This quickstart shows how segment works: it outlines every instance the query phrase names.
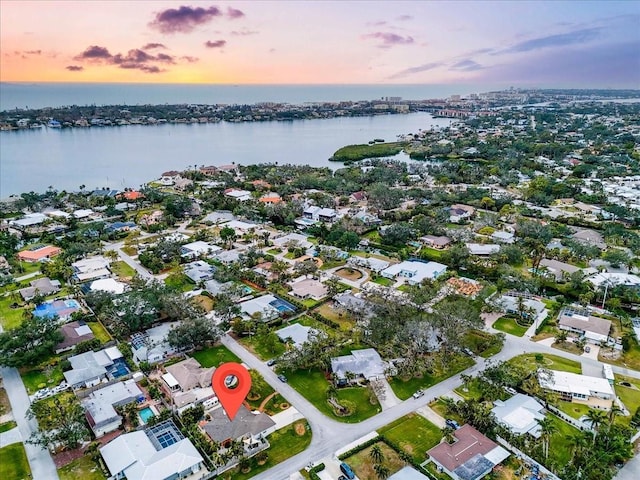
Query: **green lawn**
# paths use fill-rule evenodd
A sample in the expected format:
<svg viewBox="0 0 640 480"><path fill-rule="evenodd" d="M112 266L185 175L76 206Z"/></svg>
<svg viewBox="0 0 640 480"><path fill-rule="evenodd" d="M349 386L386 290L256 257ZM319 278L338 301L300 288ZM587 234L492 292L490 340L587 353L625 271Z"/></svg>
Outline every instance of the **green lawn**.
<svg viewBox="0 0 640 480"><path fill-rule="evenodd" d="M234 362L241 363L241 360L234 354L222 345L219 345L193 353L192 356L205 368L213 366L218 366L223 363L230 362Z"/></svg>
<svg viewBox="0 0 640 480"><path fill-rule="evenodd" d="M615 391L616 393L632 415L640 408L640 380L620 375L616 375ZM636 389L621 385L620 382L627 382L636 387Z"/></svg>
<svg viewBox="0 0 640 480"><path fill-rule="evenodd" d="M0 449L0 477L4 480L12 480L31 479L31 473L23 443L15 443Z"/></svg>
<svg viewBox="0 0 640 480"><path fill-rule="evenodd" d="M5 297L0 297L0 322L4 329L12 329L18 327L23 321L24 308L11 308L11 305L15 303L22 306L22 297L18 301L10 295Z"/></svg>
<svg viewBox="0 0 640 480"><path fill-rule="evenodd" d="M582 374L581 364L578 362L554 355L546 354L542 355L543 359L542 363L538 363L535 358L536 354L523 354L511 359L508 363L519 364L525 365L532 371L542 367L552 370L564 371L568 372Z"/></svg>
<svg viewBox="0 0 640 480"><path fill-rule="evenodd" d="M429 407L437 413L444 418L449 418L457 421L461 425L465 423L461 417L455 413L448 412L446 405L442 400L438 399L437 401L429 404Z"/></svg>
<svg viewBox="0 0 640 480"><path fill-rule="evenodd" d="M19 267L14 270L13 273L14 277L21 277L28 274L34 273L40 271L42 264L38 262L19 262Z"/></svg>
<svg viewBox="0 0 640 480"><path fill-rule="evenodd" d="M551 418L552 422L556 428L556 431L551 436L549 448L549 459L556 465L566 465L572 458L572 452L568 444L568 439L579 434L579 430L565 422L550 414L546 417ZM545 462L544 458L537 459L543 464L552 462Z"/></svg>
<svg viewBox="0 0 640 480"><path fill-rule="evenodd" d="M344 331L349 331L353 329L355 322L350 315L332 307L331 302L326 302L314 310L314 312L318 313L327 319L337 323L340 325L340 329ZM323 328L326 330L326 326Z"/></svg>
<svg viewBox="0 0 640 480"><path fill-rule="evenodd" d="M31 370L21 370L20 373L24 384L29 394L33 394L38 390L42 388L56 386L65 379L64 378L60 364L48 369L48 374L42 366L38 366Z"/></svg>
<svg viewBox="0 0 640 480"><path fill-rule="evenodd" d="M58 472L60 480L105 480L106 478L97 464L88 456L84 456L59 469Z"/></svg>
<svg viewBox="0 0 640 480"><path fill-rule="evenodd" d="M277 357L283 354L286 349L285 344L279 341L273 344L273 349L271 349L271 345L267 346L263 341L262 343L263 336L254 335L241 338L239 342L258 357L265 361L269 359Z"/></svg>
<svg viewBox="0 0 640 480"><path fill-rule="evenodd" d="M378 480L379 478L375 472L370 455L373 445L371 445L363 450L344 459L345 462L349 465L360 480ZM374 444L379 446L384 456L382 463L389 471L392 474L400 470L405 464L396 452L383 442L378 442Z"/></svg>
<svg viewBox="0 0 640 480"><path fill-rule="evenodd" d="M524 335L528 328L529 327L524 327L518 324L515 319L507 317L500 317L492 326L492 327L503 332L520 337Z"/></svg>
<svg viewBox="0 0 640 480"><path fill-rule="evenodd" d="M124 278L132 277L135 275L135 271L133 268L123 261L115 261L110 264L110 270L121 279Z"/></svg>
<svg viewBox="0 0 640 480"><path fill-rule="evenodd" d="M421 255L427 256L428 257L434 260L438 260L442 258L443 252L443 250L441 250L426 246L423 246L420 250Z"/></svg>
<svg viewBox="0 0 640 480"><path fill-rule="evenodd" d="M175 272L170 274L166 279L165 277L165 283L167 286L183 292L190 291L194 289L194 285L186 275L179 272Z"/></svg>
<svg viewBox="0 0 640 480"><path fill-rule="evenodd" d="M98 339L101 343L105 343L109 342L112 338L103 325L99 322L87 322L87 324L90 328L96 339Z"/></svg>
<svg viewBox="0 0 640 480"><path fill-rule="evenodd" d="M329 383L325 378L323 373L317 370L298 370L294 372L290 371L283 372L291 385L294 388L315 406L319 410L324 414L333 419L347 423L356 423L375 415L381 411L380 404L372 405L369 400L368 390L363 387L357 387L341 388L337 390L337 398L339 402L344 400L351 403L355 408L355 412L349 416L345 417L339 417L334 414L333 409L328 403L326 397L326 393Z"/></svg>
<svg viewBox="0 0 640 480"><path fill-rule="evenodd" d="M423 389L428 388L474 365L475 362L469 357L465 356L456 356L448 368L447 371L433 374L426 374L422 377L413 377L407 380L397 377L395 377L389 382L396 396L402 400L408 399L413 393L419 389Z"/></svg>
<svg viewBox="0 0 640 480"><path fill-rule="evenodd" d="M14 421L9 421L0 424L0 433L6 432L10 430L11 430L17 426L17 423Z"/></svg>
<svg viewBox="0 0 640 480"><path fill-rule="evenodd" d="M379 433L401 448L413 457L414 461L421 462L425 459L425 452L439 443L442 436L439 428L435 425L423 417L415 413L411 413L378 430Z"/></svg>
<svg viewBox="0 0 640 480"><path fill-rule="evenodd" d="M558 401L555 406L565 413L573 418L578 419L589 412L590 408L586 405L577 403L562 401Z"/></svg>
<svg viewBox="0 0 640 480"><path fill-rule="evenodd" d="M380 277L378 277L371 281L382 286L391 286L395 283L394 280L379 276Z"/></svg>
<svg viewBox="0 0 640 480"><path fill-rule="evenodd" d="M312 433L306 421L302 420L277 431L268 436L268 440L271 446L267 451L268 455L268 461L263 465L259 466L255 464L249 472L243 473L235 469L224 473L217 478L228 480L242 480L250 478L270 468L303 451L309 446L312 437ZM306 432L302 435L298 435L295 430L295 424L303 424Z"/></svg>
<svg viewBox="0 0 640 480"><path fill-rule="evenodd" d="M274 393L274 389L268 384L258 372L254 370L250 370L250 375L252 380L250 393L248 395L246 400L252 408L252 410L257 410L266 397Z"/></svg>

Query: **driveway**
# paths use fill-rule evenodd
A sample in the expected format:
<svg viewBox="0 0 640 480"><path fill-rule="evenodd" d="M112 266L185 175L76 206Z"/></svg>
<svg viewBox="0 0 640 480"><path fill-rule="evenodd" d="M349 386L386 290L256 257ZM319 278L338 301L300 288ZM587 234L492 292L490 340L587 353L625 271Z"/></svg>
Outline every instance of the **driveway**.
<svg viewBox="0 0 640 480"><path fill-rule="evenodd" d="M22 442L22 437L19 429L20 428L16 427L8 431L0 433L0 448L1 448L14 443Z"/></svg>
<svg viewBox="0 0 640 480"><path fill-rule="evenodd" d="M32 433L38 430L37 420L33 419L29 420L26 417L26 413L30 405L30 401L23 383L16 368L2 368L0 371L4 380L4 386L10 401L16 423L17 421L19 433L22 439L28 439ZM24 445L31 470L33 479L38 480L55 480L59 478L53 461L48 451L37 446L25 443Z"/></svg>

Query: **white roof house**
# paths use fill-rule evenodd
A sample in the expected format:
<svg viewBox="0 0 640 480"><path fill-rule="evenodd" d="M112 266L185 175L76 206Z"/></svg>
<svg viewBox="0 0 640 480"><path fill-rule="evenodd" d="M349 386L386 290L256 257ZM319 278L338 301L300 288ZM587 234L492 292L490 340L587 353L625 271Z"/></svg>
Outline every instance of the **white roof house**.
<svg viewBox="0 0 640 480"><path fill-rule="evenodd" d="M496 244L487 244L467 243L466 246L470 254L475 255L490 255L494 253L498 253L500 249L500 246Z"/></svg>
<svg viewBox="0 0 640 480"><path fill-rule="evenodd" d="M605 378L594 377L561 371L551 371L551 376L542 371L538 371L538 379L541 387L547 389L558 392L563 400L579 403L584 403L597 408L610 409L615 396L613 389L608 380Z"/></svg>
<svg viewBox="0 0 640 480"><path fill-rule="evenodd" d="M331 359L331 365L332 371L336 376L340 380L346 379L346 373L351 372L366 379L374 379L384 377L388 365L387 362L383 361L377 351L372 348L367 349L353 350L350 355L335 357Z"/></svg>
<svg viewBox="0 0 640 480"><path fill-rule="evenodd" d="M185 439L172 422L165 422L145 431L138 431L121 435L99 449L112 478L125 478L129 480L174 479L183 478L198 472L203 468L203 459L189 439Z"/></svg>
<svg viewBox="0 0 640 480"><path fill-rule="evenodd" d="M446 271L447 266L436 262L404 261L398 264L392 265L381 272L381 275L387 278L404 277L410 279L407 281L411 284L419 284L425 279L433 280Z"/></svg>
<svg viewBox="0 0 640 480"><path fill-rule="evenodd" d="M272 303L277 303L278 299L273 295L268 294L248 300L239 304L242 313L249 317L253 317L258 314L260 314L263 321L268 321L278 316L280 312Z"/></svg>
<svg viewBox="0 0 640 480"><path fill-rule="evenodd" d="M310 278L303 278L291 284L291 288L290 292L293 296L304 299L310 298L318 301L328 295L328 288L318 280Z"/></svg>
<svg viewBox="0 0 640 480"><path fill-rule="evenodd" d="M109 432L117 429L121 423L122 419L114 407L124 405L136 401L140 401L144 399L144 394L138 387L134 380L129 380L124 382L119 382L94 391L86 398L82 402L85 412L87 420L96 437L100 437Z"/></svg>
<svg viewBox="0 0 640 480"><path fill-rule="evenodd" d="M77 281L84 282L86 281L109 277L111 273L109 269L110 262L104 256L97 256L88 258L72 263L72 266L75 272L73 276Z"/></svg>
<svg viewBox="0 0 640 480"><path fill-rule="evenodd" d="M272 240L273 244L278 247L284 247L289 241L294 241L299 243L301 247L307 249L312 247L314 245L308 241L308 237L304 235L296 233L288 233L288 234Z"/></svg>
<svg viewBox="0 0 640 480"><path fill-rule="evenodd" d="M182 257L187 257L192 258L197 257L201 255L208 255L217 252L223 249L218 246L209 244L209 243L202 241L196 241L183 245L180 249L180 253Z"/></svg>
<svg viewBox="0 0 640 480"><path fill-rule="evenodd" d="M585 279L597 288L601 288L608 284L609 287L618 286L627 286L640 287L640 276L632 274L602 272Z"/></svg>
<svg viewBox="0 0 640 480"><path fill-rule="evenodd" d="M96 352L90 351L77 355L68 358L72 368L73 369L63 372L66 381L73 387L88 387L98 384L101 380L107 376L107 367L113 365L114 361L124 355L114 346Z"/></svg>
<svg viewBox="0 0 640 480"><path fill-rule="evenodd" d="M276 331L276 333L281 340L285 342L289 339L291 339L295 347L300 347L304 343L308 341L310 334L318 333L318 331L310 327L304 326L298 323L294 323Z"/></svg>
<svg viewBox="0 0 640 480"><path fill-rule="evenodd" d="M519 435L527 433L536 438L540 438L541 430L538 420L544 419L544 415L541 412L545 409L542 405L532 397L518 393L505 401L498 400L494 402L494 407L492 411L496 418L497 422L502 424L513 433Z"/></svg>
<svg viewBox="0 0 640 480"><path fill-rule="evenodd" d="M177 326L178 322L163 323L155 327L146 330L144 334L137 334L132 337L131 342L134 360L135 362L145 361L152 363L156 363L164 359L171 354L175 353L175 349L167 342L167 336L171 328Z"/></svg>
<svg viewBox="0 0 640 480"><path fill-rule="evenodd" d="M13 220L9 222L10 224L20 228L23 228L31 226L40 224L46 221L48 218L47 216L41 213L31 213L26 215L21 219L17 220Z"/></svg>
<svg viewBox="0 0 640 480"><path fill-rule="evenodd" d="M91 283L90 288L91 291L101 291L108 292L114 294L120 294L124 293L127 285L112 278L105 278L96 280Z"/></svg>
<svg viewBox="0 0 640 480"><path fill-rule="evenodd" d="M565 308L560 314L558 318L558 325L561 330L566 330L580 334L593 343L597 343L608 340L612 322L606 319L589 315L582 315L581 312L575 312Z"/></svg>
<svg viewBox="0 0 640 480"><path fill-rule="evenodd" d="M231 189L227 191L225 191L224 195L235 199L239 201L246 201L252 199L251 192L249 191L237 189Z"/></svg>
<svg viewBox="0 0 640 480"><path fill-rule="evenodd" d="M390 263L384 260L372 257L366 258L355 255L349 258L348 263L352 265L370 269L378 273L384 270L390 266Z"/></svg>

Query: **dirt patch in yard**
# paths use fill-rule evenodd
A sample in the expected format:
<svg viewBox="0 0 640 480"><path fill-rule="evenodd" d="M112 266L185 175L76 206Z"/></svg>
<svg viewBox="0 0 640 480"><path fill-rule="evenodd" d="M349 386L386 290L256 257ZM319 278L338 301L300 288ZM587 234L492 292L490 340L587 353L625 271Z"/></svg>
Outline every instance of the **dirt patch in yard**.
<svg viewBox="0 0 640 480"><path fill-rule="evenodd" d="M340 277L351 281L355 281L359 280L364 277L363 273L356 269L350 268L342 268L334 272L336 275Z"/></svg>
<svg viewBox="0 0 640 480"><path fill-rule="evenodd" d="M303 422L299 422L294 424L294 428L295 432L298 436L304 436L306 432L305 424Z"/></svg>

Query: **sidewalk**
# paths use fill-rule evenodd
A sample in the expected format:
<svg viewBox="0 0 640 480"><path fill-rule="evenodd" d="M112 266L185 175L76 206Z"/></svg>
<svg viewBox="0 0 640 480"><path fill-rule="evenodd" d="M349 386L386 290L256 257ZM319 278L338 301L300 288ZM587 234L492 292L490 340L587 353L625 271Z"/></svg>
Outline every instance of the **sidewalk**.
<svg viewBox="0 0 640 480"><path fill-rule="evenodd" d="M4 447L11 444L16 443L22 442L22 437L19 429L20 428L16 427L8 431L0 433L0 448Z"/></svg>

